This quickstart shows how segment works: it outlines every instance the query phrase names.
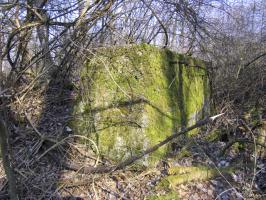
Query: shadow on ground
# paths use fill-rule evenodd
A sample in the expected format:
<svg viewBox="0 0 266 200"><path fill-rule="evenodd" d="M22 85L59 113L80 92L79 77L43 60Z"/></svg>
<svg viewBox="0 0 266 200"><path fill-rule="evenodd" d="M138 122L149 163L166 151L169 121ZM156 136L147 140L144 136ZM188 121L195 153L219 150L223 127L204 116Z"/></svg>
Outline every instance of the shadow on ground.
<svg viewBox="0 0 266 200"><path fill-rule="evenodd" d="M57 146L56 148L50 149L55 143L51 140L59 141L72 134L67 125L71 114L74 97L74 88L71 82L69 73L66 75L59 74L53 78L45 88L42 83L37 87L32 89L21 102L16 102L8 112L9 116L10 144L12 148L15 163L14 164L15 170L17 174L17 183L20 196L20 199L36 199L69 200L82 200L82 198L73 196L64 188L60 182L62 173L64 169L63 164L68 161L68 151L69 147L67 143ZM3 180L1 185L0 198L8 200L6 180ZM63 188L65 191L59 191ZM44 136L44 140L40 135ZM65 196L61 196L62 192ZM65 77L63 80L61 77Z"/></svg>

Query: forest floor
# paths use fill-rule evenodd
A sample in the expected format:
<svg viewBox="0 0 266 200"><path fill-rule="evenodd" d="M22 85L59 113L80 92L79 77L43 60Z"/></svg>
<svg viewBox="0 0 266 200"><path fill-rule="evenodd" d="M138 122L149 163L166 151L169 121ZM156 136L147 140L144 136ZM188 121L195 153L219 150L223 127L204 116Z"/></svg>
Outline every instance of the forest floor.
<svg viewBox="0 0 266 200"><path fill-rule="evenodd" d="M225 200L238 199L262 199L266 188L266 162L262 154L262 146L254 145L254 139L263 125L253 123L257 116L253 117L244 107L239 108L236 104L229 102L221 106L225 116L214 124L203 127L199 134L189 139L186 145L177 147L174 152L153 168L141 169L130 166L126 169L104 174L85 174L68 169L63 164L67 162L80 164L82 166L111 165L110 161L98 157L90 149L90 144L80 143L78 139L72 136L72 131L68 124L72 117L71 110L77 94L77 90L72 84L66 83L62 86L51 82L47 87L32 88L23 98L17 99L10 109L11 118L16 122L10 129L12 133L10 143L12 147L15 163L14 163L21 199L98 199L185 199L196 200L221 199ZM180 166L186 168L192 166L206 166L217 171L216 175L194 177L188 180L189 174L183 173L184 179L176 184L162 184L171 173L171 169ZM1 169L1 186L0 199L7 199L7 185L3 169ZM260 122L266 122L266 111L264 107L259 113ZM229 173L223 173L223 168L233 167ZM266 105L265 98L263 95L261 105ZM239 141L230 146L234 140Z"/></svg>

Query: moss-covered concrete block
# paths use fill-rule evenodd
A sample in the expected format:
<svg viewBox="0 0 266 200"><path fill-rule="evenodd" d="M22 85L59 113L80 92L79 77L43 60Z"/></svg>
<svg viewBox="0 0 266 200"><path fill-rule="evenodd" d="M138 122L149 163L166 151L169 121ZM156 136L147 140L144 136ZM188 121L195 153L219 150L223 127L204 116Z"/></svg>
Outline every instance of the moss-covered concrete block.
<svg viewBox="0 0 266 200"><path fill-rule="evenodd" d="M128 157L139 153L151 146L156 144L183 127L191 124L201 117L206 100L207 88L207 78L203 62L194 58L178 54L165 49L160 49L153 46L142 44L144 45L136 45L103 49L98 49L88 60L81 73L81 93L74 109L75 119L72 123L75 133L85 135L96 142L102 155L107 157L112 160L119 161ZM164 146L141 161L141 164L147 165L162 158L170 148Z"/></svg>

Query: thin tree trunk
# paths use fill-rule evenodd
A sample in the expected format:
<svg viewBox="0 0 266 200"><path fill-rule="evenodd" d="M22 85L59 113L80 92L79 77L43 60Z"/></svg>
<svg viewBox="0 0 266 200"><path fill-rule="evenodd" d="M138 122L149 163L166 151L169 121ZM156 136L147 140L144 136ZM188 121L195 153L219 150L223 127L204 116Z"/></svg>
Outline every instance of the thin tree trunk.
<svg viewBox="0 0 266 200"><path fill-rule="evenodd" d="M7 178L8 182L8 186L9 196L11 200L18 200L18 193L17 188L15 174L12 165L11 161L11 157L9 149L10 149L8 143L8 130L6 127L5 122L4 120L0 118L0 137L1 153L3 165ZM1 112L1 116L3 116L2 114Z"/></svg>
<svg viewBox="0 0 266 200"><path fill-rule="evenodd" d="M3 44L2 35L0 32L0 92L3 84L4 73L3 75L4 72L3 67L3 56L2 58L3 54ZM1 25L0 28L1 29L2 29Z"/></svg>

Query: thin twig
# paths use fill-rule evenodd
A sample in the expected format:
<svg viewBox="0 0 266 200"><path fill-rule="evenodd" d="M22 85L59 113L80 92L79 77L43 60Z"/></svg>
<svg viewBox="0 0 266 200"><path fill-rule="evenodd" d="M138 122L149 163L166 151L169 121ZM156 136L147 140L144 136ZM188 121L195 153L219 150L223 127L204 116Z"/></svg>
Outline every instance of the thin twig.
<svg viewBox="0 0 266 200"><path fill-rule="evenodd" d="M252 188L255 180L256 174L257 157L257 151L256 138L253 132L247 124L242 120L241 121L244 127L248 130L251 135L253 139L254 147L254 162L253 171L253 175L250 187L250 191L252 192Z"/></svg>

